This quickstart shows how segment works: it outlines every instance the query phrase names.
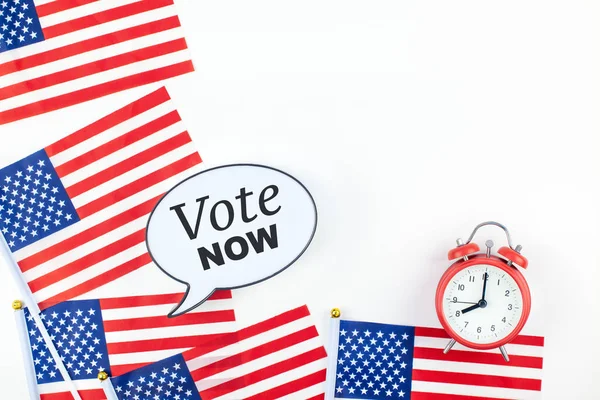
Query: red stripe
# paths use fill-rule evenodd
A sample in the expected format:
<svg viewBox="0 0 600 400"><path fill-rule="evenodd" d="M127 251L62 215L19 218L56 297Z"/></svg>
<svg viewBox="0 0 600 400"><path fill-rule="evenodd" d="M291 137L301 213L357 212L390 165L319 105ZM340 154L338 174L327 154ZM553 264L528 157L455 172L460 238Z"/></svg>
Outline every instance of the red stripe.
<svg viewBox="0 0 600 400"><path fill-rule="evenodd" d="M44 301L38 304L41 310L42 310L84 294L115 280L138 269L151 263L152 261L149 255L146 253L108 271L107 271L85 282L63 292Z"/></svg>
<svg viewBox="0 0 600 400"><path fill-rule="evenodd" d="M324 392L323 394L320 394L315 396L308 399L306 400L324 400L325 398Z"/></svg>
<svg viewBox="0 0 600 400"><path fill-rule="evenodd" d="M108 245L86 255L81 258L43 275L38 278L33 280L28 283L31 290L34 293L71 276L87 269L109 258L145 241L146 228L143 228Z"/></svg>
<svg viewBox="0 0 600 400"><path fill-rule="evenodd" d="M166 128L182 120L177 111L174 110L128 132L116 138L74 158L71 160L55 168L58 175L62 178L107 156L113 153Z"/></svg>
<svg viewBox="0 0 600 400"><path fill-rule="evenodd" d="M183 356L186 361L188 361L229 345L252 337L300 319L310 315L307 306L302 306L286 312L254 325L242 329L237 332L225 335L221 338L212 343L184 352Z"/></svg>
<svg viewBox="0 0 600 400"><path fill-rule="evenodd" d="M159 81L165 80L183 74L193 72L194 68L191 61L185 61L180 63L140 73L76 91L48 99L38 101L34 103L0 112L0 125L46 113L70 106L106 96L111 94Z"/></svg>
<svg viewBox="0 0 600 400"><path fill-rule="evenodd" d="M183 296L183 293L174 293L172 294L149 295L139 296L133 296L112 298L100 299L100 307L104 310L126 308L171 304L179 304ZM221 290L215 292L207 301L230 299L232 299L231 290Z"/></svg>
<svg viewBox="0 0 600 400"><path fill-rule="evenodd" d="M94 2L99 0L56 0L49 3L43 4L36 7L37 14L39 18L41 18L53 14L64 11Z"/></svg>
<svg viewBox="0 0 600 400"><path fill-rule="evenodd" d="M107 344L108 353L111 355L120 354L127 354L160 350L175 349L183 349L195 347L213 341L224 334L211 334L180 337L153 339L112 343ZM114 376L116 371L111 371Z"/></svg>
<svg viewBox="0 0 600 400"><path fill-rule="evenodd" d="M91 389L89 390L79 390L78 393L83 400L106 400L106 395L102 389ZM73 400L73 396L67 392L62 392L58 393L40 394L40 400Z"/></svg>
<svg viewBox="0 0 600 400"><path fill-rule="evenodd" d="M479 386L495 387L513 389L541 391L541 380L524 378L507 377L487 375L463 373L459 373L440 371L434 371L413 369L412 377L413 381L422 381L444 383Z"/></svg>
<svg viewBox="0 0 600 400"><path fill-rule="evenodd" d="M57 48L11 61L0 65L0 76L24 70L95 50L131 40L176 28L180 26L179 19L175 16L174 16L114 32Z"/></svg>
<svg viewBox="0 0 600 400"><path fill-rule="evenodd" d="M482 352L457 350L453 350L447 354L444 354L442 349L414 347L414 357L423 359L458 362L473 363L520 367L542 369L543 359L539 357L515 355L510 354L510 362L505 362L501 354L493 354Z"/></svg>
<svg viewBox="0 0 600 400"><path fill-rule="evenodd" d="M126 159L103 170L85 179L66 188L67 195L72 199L100 185L126 173L185 145L192 141L187 131L183 132Z"/></svg>
<svg viewBox="0 0 600 400"><path fill-rule="evenodd" d="M184 50L187 48L185 39L181 38L121 54L80 65L43 76L23 81L0 89L0 101L60 84L107 71L128 65Z"/></svg>
<svg viewBox="0 0 600 400"><path fill-rule="evenodd" d="M108 115L76 132L60 140L45 148L48 157L52 157L59 153L69 149L103 132L151 109L170 100L169 94L165 88L161 88L122 108Z"/></svg>
<svg viewBox="0 0 600 400"><path fill-rule="evenodd" d="M245 400L270 400L279 398L302 390L321 383L325 382L326 378L326 370L324 369L287 383L252 396L245 398ZM324 393L310 398L310 400L324 399Z"/></svg>
<svg viewBox="0 0 600 400"><path fill-rule="evenodd" d="M18 262L22 272L25 272L39 265L55 258L94 239L106 234L126 224L150 213L158 201L163 196L161 194L115 216L92 227L26 258Z"/></svg>
<svg viewBox="0 0 600 400"><path fill-rule="evenodd" d="M77 211L81 219L85 218L108 207L117 202L127 198L178 174L192 167L201 163L202 161L198 153L193 153L157 171L151 173L95 200L77 209Z"/></svg>
<svg viewBox="0 0 600 400"><path fill-rule="evenodd" d="M416 327L415 330L415 336L419 336L439 338L449 339L450 338L446 332L442 329L438 328ZM511 344L529 345L534 346L538 346L542 347L544 344L544 338L537 336L520 335L511 342Z"/></svg>
<svg viewBox="0 0 600 400"><path fill-rule="evenodd" d="M222 372L239 366L284 349L289 348L318 336L317 330L313 325L306 328L242 352L225 358L200 368L190 373L195 382L204 379Z"/></svg>
<svg viewBox="0 0 600 400"><path fill-rule="evenodd" d="M184 314L175 318L170 318L167 316L145 317L139 318L131 318L120 320L116 320L104 321L104 328L105 332L111 332L126 331L142 329L150 329L162 327L167 327L182 326L196 324L203 324L225 322L230 322L235 320L235 316L233 310L220 310L216 311L210 311Z"/></svg>
<svg viewBox="0 0 600 400"><path fill-rule="evenodd" d="M319 347L291 358L252 372L240 377L223 383L201 392L200 395L203 400L209 400L229 393L283 373L300 367L326 357L326 353L324 347Z"/></svg>
<svg viewBox="0 0 600 400"><path fill-rule="evenodd" d="M422 392L418 392L412 391L410 395L410 400L501 400L498 398L471 396L456 395L446 394L432 393Z"/></svg>
<svg viewBox="0 0 600 400"><path fill-rule="evenodd" d="M149 11L173 5L173 0L154 0L152 1L139 1L89 15L67 21L51 26L43 28L44 39L48 40L69 33L121 19Z"/></svg>

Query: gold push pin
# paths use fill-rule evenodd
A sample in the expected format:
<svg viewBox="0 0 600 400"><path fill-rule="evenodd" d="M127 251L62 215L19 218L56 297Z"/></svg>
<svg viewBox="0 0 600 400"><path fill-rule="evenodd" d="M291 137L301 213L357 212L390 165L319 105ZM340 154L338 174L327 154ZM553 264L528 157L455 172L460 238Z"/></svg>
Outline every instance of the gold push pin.
<svg viewBox="0 0 600 400"><path fill-rule="evenodd" d="M21 300L15 300L12 302L12 306L13 310L17 311L22 309L23 308L23 304Z"/></svg>
<svg viewBox="0 0 600 400"><path fill-rule="evenodd" d="M102 382L109 378L108 374L104 371L102 371L98 373L98 379Z"/></svg>
<svg viewBox="0 0 600 400"><path fill-rule="evenodd" d="M341 316L341 312L339 308L333 308L331 311L331 317L334 318L339 318Z"/></svg>

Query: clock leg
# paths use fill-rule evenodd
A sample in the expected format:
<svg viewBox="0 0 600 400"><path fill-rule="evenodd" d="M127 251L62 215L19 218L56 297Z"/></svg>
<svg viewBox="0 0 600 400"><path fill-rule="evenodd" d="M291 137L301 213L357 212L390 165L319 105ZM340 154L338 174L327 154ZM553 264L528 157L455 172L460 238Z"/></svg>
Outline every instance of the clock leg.
<svg viewBox="0 0 600 400"><path fill-rule="evenodd" d="M510 361L508 354L504 346L500 346L499 349L505 361L508 362Z"/></svg>
<svg viewBox="0 0 600 400"><path fill-rule="evenodd" d="M445 348L443 352L445 354L447 354L452 348L456 343L456 340L452 339L450 341Z"/></svg>

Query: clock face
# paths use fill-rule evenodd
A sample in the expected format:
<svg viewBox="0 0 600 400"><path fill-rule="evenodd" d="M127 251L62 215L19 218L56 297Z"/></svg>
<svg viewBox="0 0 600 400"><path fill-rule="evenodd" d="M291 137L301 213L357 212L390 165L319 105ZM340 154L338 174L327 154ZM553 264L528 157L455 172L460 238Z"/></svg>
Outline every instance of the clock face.
<svg viewBox="0 0 600 400"><path fill-rule="evenodd" d="M523 297L517 282L505 271L492 265L476 264L462 270L452 277L444 292L443 299L443 311L447 322L457 335L469 342L479 344L488 344L498 342L510 335L516 328L523 314ZM483 297L484 289L485 280L485 298Z"/></svg>

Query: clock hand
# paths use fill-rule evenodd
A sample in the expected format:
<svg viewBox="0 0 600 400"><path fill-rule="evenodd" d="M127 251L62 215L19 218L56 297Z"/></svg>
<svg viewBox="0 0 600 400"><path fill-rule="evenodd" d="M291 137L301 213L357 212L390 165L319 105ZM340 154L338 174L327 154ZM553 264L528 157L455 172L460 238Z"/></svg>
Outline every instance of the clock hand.
<svg viewBox="0 0 600 400"><path fill-rule="evenodd" d="M451 301L451 303L469 304L475 305L473 304L479 304L476 302L471 302L455 301Z"/></svg>
<svg viewBox="0 0 600 400"><path fill-rule="evenodd" d="M487 272L485 272L484 277L484 281L482 297L481 301L485 301L486 289L487 284L488 276Z"/></svg>
<svg viewBox="0 0 600 400"><path fill-rule="evenodd" d="M477 304L473 305L462 310L461 313L464 314L474 310L481 307L481 306L478 302Z"/></svg>

